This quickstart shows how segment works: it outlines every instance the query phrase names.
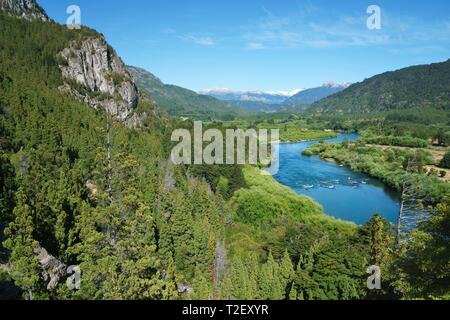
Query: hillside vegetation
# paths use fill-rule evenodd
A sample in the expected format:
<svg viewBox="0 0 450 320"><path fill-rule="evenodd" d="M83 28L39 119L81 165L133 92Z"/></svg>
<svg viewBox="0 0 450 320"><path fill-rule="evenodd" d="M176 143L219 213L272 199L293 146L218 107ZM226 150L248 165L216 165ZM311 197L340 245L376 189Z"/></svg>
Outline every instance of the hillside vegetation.
<svg viewBox="0 0 450 320"><path fill-rule="evenodd" d="M160 107L168 112L171 116L184 117L199 120L227 120L232 119L239 115L244 113L244 111L230 103L218 100L212 97L198 94L195 92L178 86L165 84L159 79L149 72L141 68L128 66L129 71L131 72L139 89L151 96L158 105Z"/></svg>
<svg viewBox="0 0 450 320"><path fill-rule="evenodd" d="M380 74L353 85L341 92L324 99L314 104L312 108L313 112L367 113L382 112L395 110L416 109L435 109L449 111L450 107L450 60L445 62L409 67L396 71Z"/></svg>

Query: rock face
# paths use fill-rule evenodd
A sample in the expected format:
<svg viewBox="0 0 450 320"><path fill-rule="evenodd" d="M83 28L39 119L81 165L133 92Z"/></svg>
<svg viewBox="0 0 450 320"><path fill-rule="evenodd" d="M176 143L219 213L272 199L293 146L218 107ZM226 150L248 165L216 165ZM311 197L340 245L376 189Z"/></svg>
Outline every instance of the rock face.
<svg viewBox="0 0 450 320"><path fill-rule="evenodd" d="M66 275L67 266L63 263L50 254L42 247L38 246L34 251L37 256L40 266L42 270L42 275L44 280L47 284L47 288L50 290L55 289L57 286L63 279Z"/></svg>
<svg viewBox="0 0 450 320"><path fill-rule="evenodd" d="M13 15L29 20L37 20L48 21L50 20L43 9L37 4L35 0L0 0L0 9L8 12Z"/></svg>
<svg viewBox="0 0 450 320"><path fill-rule="evenodd" d="M100 107L104 108L108 113L123 121L127 118L137 105L138 101L138 91L133 81L131 76L122 61L104 39L100 38L89 38L84 40L81 44L72 43L70 47L65 49L60 53L60 57L65 61L64 65L60 65L63 77L70 79L90 90L88 94L81 92L68 83L60 89L96 108Z"/></svg>

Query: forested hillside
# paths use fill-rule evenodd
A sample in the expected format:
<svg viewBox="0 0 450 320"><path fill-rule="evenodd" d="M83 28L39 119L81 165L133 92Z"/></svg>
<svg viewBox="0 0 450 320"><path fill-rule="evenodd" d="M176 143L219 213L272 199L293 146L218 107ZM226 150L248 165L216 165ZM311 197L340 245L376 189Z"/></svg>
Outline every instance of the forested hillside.
<svg viewBox="0 0 450 320"><path fill-rule="evenodd" d="M160 107L167 111L171 116L185 117L202 120L228 120L232 119L238 115L243 114L244 111L233 105L227 102L221 101L209 96L198 94L190 90L174 85L166 85L159 79L149 72L140 68L129 66L128 68L132 74L137 84L142 91L150 95Z"/></svg>
<svg viewBox="0 0 450 320"><path fill-rule="evenodd" d="M414 109L430 109L449 110L450 106L450 60L445 62L409 67L396 71L383 73L351 86L343 91L320 101L313 105L312 111L321 112L364 113L383 112L395 110Z"/></svg>

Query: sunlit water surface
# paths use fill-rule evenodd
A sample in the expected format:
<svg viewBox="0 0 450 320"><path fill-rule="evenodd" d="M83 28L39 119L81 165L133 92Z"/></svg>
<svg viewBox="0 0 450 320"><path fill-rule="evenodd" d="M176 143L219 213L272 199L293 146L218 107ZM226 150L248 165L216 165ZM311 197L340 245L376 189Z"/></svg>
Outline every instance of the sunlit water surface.
<svg viewBox="0 0 450 320"><path fill-rule="evenodd" d="M399 194L393 190L385 186L378 180L361 173L353 172L348 168L331 161L327 161L315 156L310 157L302 155L302 151L319 141L310 141L306 142L280 144L280 167L278 172L274 177L278 182L289 187L299 194L309 196L321 204L327 214L343 220L351 221L360 224L367 222L376 211L392 222L396 223L399 207ZM356 140L360 137L356 134L343 134L336 138L325 140L329 142L340 142L346 140Z"/></svg>

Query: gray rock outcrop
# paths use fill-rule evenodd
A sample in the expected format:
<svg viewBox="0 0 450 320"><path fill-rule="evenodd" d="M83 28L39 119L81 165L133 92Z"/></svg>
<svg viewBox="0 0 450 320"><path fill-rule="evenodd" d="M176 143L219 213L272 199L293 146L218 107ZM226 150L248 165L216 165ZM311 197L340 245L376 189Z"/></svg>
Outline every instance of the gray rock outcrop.
<svg viewBox="0 0 450 320"><path fill-rule="evenodd" d="M51 290L56 288L59 283L63 280L66 275L67 266L63 263L50 254L42 247L37 246L34 251L37 256L42 272L43 279L47 284L47 289Z"/></svg>
<svg viewBox="0 0 450 320"><path fill-rule="evenodd" d="M63 77L70 79L88 89L88 93L81 92L69 83L59 89L72 95L78 99L96 108L100 107L104 109L119 120L125 120L137 106L139 94L130 74L122 61L104 39L100 38L87 38L80 45L74 42L59 54L65 63L60 66Z"/></svg>
<svg viewBox="0 0 450 320"><path fill-rule="evenodd" d="M49 21L49 18L43 9L37 4L35 0L0 0L0 9L6 11L12 15L20 17L29 20L36 20Z"/></svg>

